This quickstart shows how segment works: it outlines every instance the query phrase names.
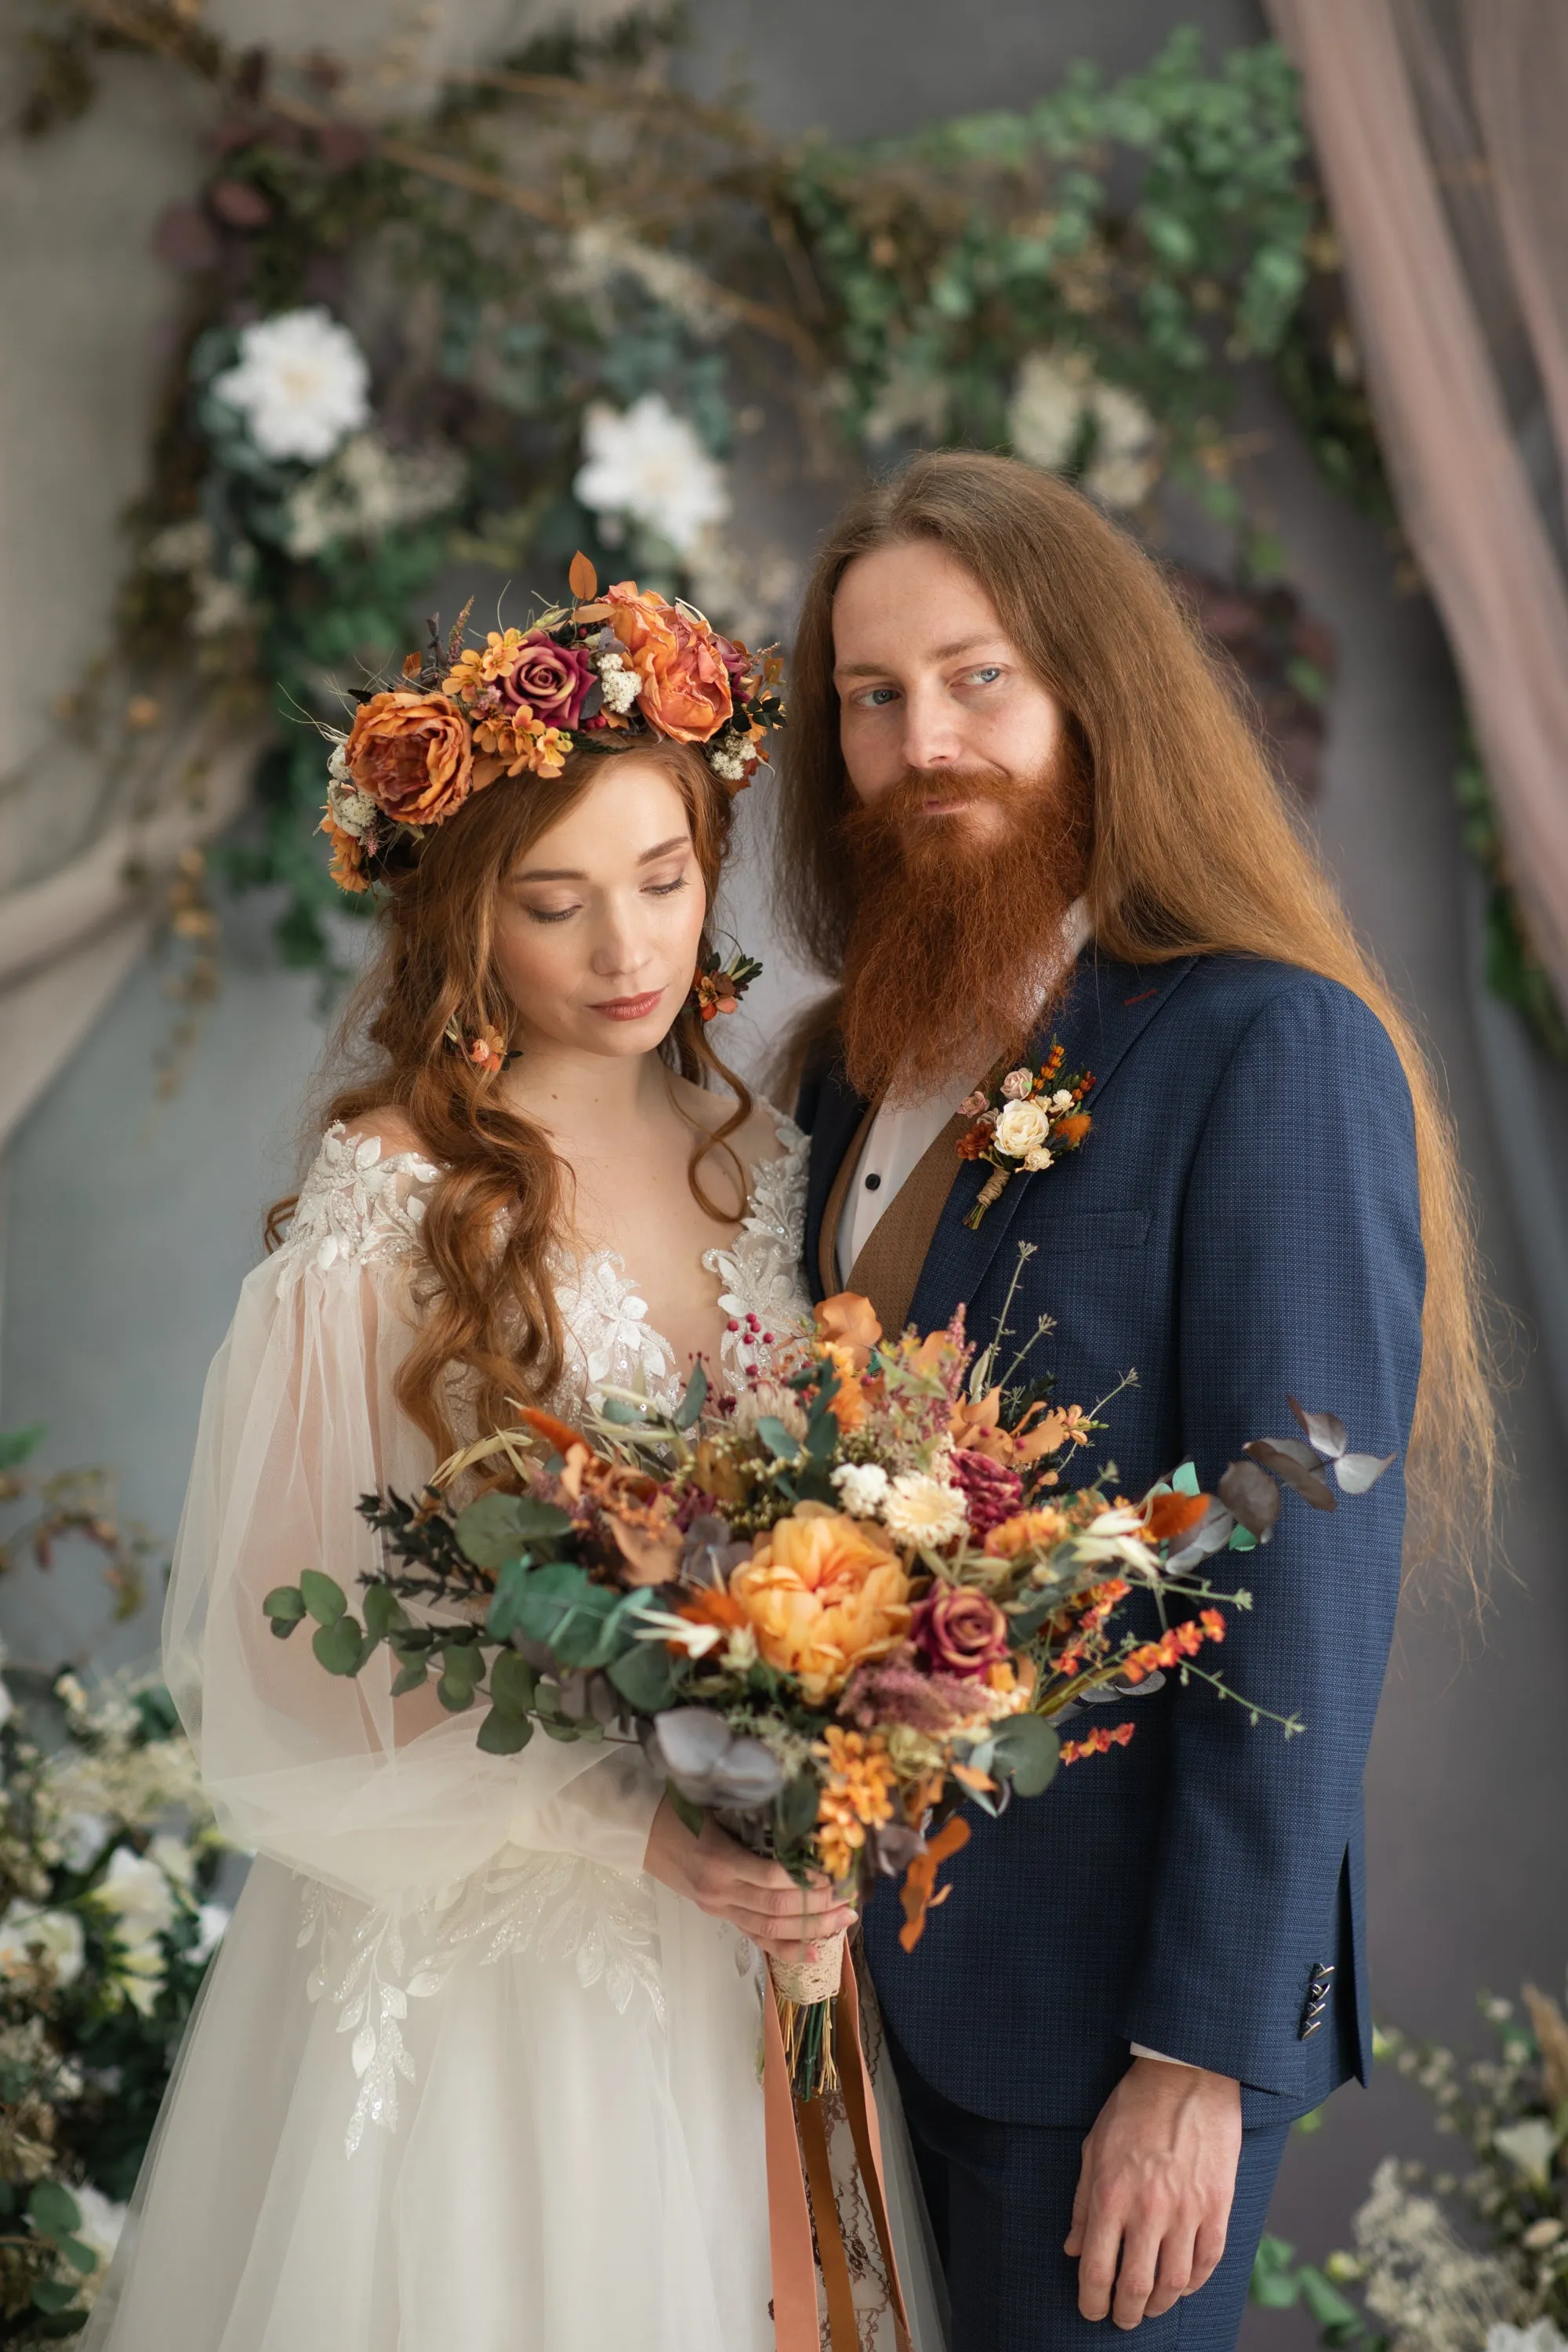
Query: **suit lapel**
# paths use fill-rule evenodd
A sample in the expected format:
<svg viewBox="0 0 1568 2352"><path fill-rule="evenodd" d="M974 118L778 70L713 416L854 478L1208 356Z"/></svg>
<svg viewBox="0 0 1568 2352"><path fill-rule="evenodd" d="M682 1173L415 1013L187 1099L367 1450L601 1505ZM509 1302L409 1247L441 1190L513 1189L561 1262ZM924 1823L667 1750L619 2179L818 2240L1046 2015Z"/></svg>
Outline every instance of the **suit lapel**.
<svg viewBox="0 0 1568 2352"><path fill-rule="evenodd" d="M1063 1043L1066 1070L1088 1070L1095 1079L1088 1108L1096 1116L1121 1058L1192 969L1197 959L1190 957L1158 966L1131 967L1098 955L1092 946L1080 958L1078 974L1065 1006L1032 1040L1032 1058L1043 1061L1054 1036ZM923 1333L947 1322L959 1302L971 1300L981 1287L1036 1178L1016 1175L974 1232L962 1223L989 1171L988 1166L960 1162L910 1303L910 1320ZM1071 1181L1069 1167L1045 1173L1045 1181ZM1085 1148L1091 1152L1097 1146L1092 1133Z"/></svg>
<svg viewBox="0 0 1568 2352"><path fill-rule="evenodd" d="M805 1248L805 1266L811 1299L817 1304L825 1295L818 1265L824 1216L834 1181L866 1114L868 1106L849 1087L836 1065L830 1068L823 1082L813 1128L808 1170Z"/></svg>

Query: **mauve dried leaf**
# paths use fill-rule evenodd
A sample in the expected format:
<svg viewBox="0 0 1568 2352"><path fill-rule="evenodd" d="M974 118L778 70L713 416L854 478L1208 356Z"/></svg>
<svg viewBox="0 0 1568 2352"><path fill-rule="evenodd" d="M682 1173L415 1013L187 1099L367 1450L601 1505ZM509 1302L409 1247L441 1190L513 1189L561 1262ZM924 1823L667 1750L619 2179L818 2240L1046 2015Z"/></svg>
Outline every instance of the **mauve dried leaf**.
<svg viewBox="0 0 1568 2352"><path fill-rule="evenodd" d="M1391 1465L1397 1456L1377 1457L1369 1454L1350 1453L1341 1456L1333 1464L1334 1474L1340 1486L1346 1494L1356 1496L1369 1492Z"/></svg>
<svg viewBox="0 0 1568 2352"><path fill-rule="evenodd" d="M1243 1451L1255 1462L1282 1480L1312 1507L1323 1511L1336 1508L1335 1496L1323 1479L1315 1455L1310 1467L1302 1466L1294 1447L1289 1452L1270 1440L1249 1441Z"/></svg>
<svg viewBox="0 0 1568 2352"><path fill-rule="evenodd" d="M1260 1544L1268 1540L1281 1511L1281 1496L1278 1486L1256 1463L1247 1460L1231 1464L1218 1483L1219 1497Z"/></svg>
<svg viewBox="0 0 1568 2352"><path fill-rule="evenodd" d="M1291 1410L1310 1442L1321 1454L1335 1457L1344 1453L1348 1444L1348 1433L1342 1422L1332 1412L1310 1411L1301 1406L1294 1397L1288 1398Z"/></svg>

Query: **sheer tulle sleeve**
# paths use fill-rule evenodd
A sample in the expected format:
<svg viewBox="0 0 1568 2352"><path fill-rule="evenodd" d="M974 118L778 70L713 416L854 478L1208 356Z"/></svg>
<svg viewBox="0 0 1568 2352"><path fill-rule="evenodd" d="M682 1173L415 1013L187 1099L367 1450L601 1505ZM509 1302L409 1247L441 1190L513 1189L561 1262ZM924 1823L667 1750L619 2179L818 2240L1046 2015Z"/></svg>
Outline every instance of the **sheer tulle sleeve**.
<svg viewBox="0 0 1568 2352"><path fill-rule="evenodd" d="M409 1153L384 1159L378 1142L332 1129L306 1184L286 1246L247 1277L232 1328L209 1372L164 1618L165 1672L227 1835L362 1900L404 1907L467 1874L507 1845L579 1853L619 1870L639 1871L660 1788L637 1751L536 1738L520 1757L489 1757L476 1748L477 1711L445 1716L427 1689L393 1699L394 1664L383 1648L356 1679L330 1677L311 1656L308 1627L283 1642L272 1636L260 1607L269 1589L318 1567L351 1592L375 1558L375 1539L355 1511L359 1497L381 1486L416 1491L434 1467L428 1444L395 1402L394 1379L411 1339L407 1278L426 1188L438 1171Z"/></svg>

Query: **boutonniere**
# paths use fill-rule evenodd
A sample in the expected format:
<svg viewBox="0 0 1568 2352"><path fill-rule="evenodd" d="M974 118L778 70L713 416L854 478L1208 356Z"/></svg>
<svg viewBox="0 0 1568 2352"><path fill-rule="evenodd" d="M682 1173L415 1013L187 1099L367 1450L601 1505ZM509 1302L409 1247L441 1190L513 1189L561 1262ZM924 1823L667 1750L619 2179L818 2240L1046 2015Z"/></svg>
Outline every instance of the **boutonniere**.
<svg viewBox="0 0 1568 2352"><path fill-rule="evenodd" d="M742 995L764 968L761 962L738 949L726 963L699 969L694 978L690 1000L705 1024L718 1015L734 1013Z"/></svg>
<svg viewBox="0 0 1568 2352"><path fill-rule="evenodd" d="M1061 1074L1065 1049L1057 1041L1037 1074L1026 1066L1009 1071L992 1090L977 1088L958 1108L973 1122L957 1144L961 1159L989 1161L992 1171L963 1223L968 1230L977 1230L984 1215L1015 1175L1047 1170L1062 1153L1079 1149L1090 1132L1091 1119L1080 1106L1093 1083L1090 1073Z"/></svg>

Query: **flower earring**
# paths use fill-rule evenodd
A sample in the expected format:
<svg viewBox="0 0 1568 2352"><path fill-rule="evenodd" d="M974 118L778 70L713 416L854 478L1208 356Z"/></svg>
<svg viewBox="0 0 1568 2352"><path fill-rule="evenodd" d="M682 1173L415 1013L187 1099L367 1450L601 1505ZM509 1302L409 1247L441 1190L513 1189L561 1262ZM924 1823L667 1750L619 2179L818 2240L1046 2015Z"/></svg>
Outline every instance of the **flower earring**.
<svg viewBox="0 0 1568 2352"><path fill-rule="evenodd" d="M698 968L689 1002L696 1007L704 1024L718 1015L731 1013L738 1009L740 999L763 969L763 964L738 949L726 963Z"/></svg>
<svg viewBox="0 0 1568 2352"><path fill-rule="evenodd" d="M521 1049L509 1049L502 1038L491 1029L484 1028L471 1037L464 1033L454 1015L444 1032L447 1040L461 1052L464 1057L488 1075L500 1074L521 1055Z"/></svg>

